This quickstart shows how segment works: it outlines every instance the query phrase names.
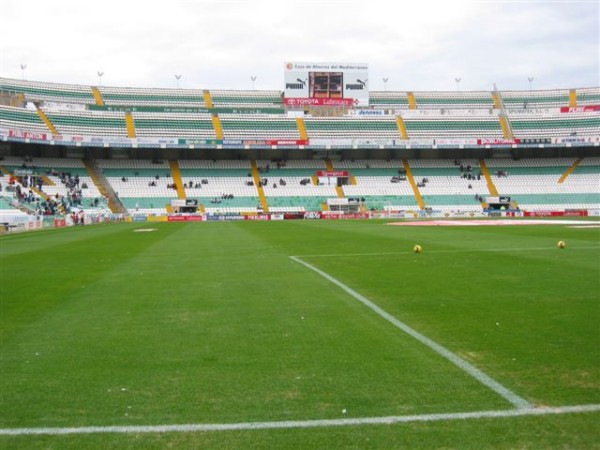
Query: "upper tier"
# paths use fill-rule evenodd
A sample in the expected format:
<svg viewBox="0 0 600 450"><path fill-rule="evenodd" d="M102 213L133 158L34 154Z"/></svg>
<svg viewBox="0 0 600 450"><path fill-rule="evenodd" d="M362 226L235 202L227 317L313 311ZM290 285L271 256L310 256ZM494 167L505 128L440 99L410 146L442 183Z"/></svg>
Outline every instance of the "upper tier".
<svg viewBox="0 0 600 450"><path fill-rule="evenodd" d="M273 109L283 112L284 106L284 92L275 90L220 90L91 86L0 78L0 93L22 94L23 100L34 102L41 101L90 105L160 107L195 108L248 108ZM370 108L405 110L412 109L486 109L498 107L492 91L370 91ZM535 108L596 105L600 104L600 87L559 89L536 91L499 91L498 93L504 107L508 109Z"/></svg>

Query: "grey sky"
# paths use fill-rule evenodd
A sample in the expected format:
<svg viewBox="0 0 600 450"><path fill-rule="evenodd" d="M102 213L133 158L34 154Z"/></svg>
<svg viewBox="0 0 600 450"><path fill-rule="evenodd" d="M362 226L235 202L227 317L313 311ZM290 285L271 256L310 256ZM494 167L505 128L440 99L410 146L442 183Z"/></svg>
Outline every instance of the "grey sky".
<svg viewBox="0 0 600 450"><path fill-rule="evenodd" d="M364 62L369 64L370 90L383 90L386 76L388 90L455 90L460 76L460 90L491 90L494 82L502 90L529 88L528 77L533 77L533 89L600 86L600 2L596 0L563 2L539 1L506 1L294 0L178 0L158 1L102 0L95 2L80 0L0 0L0 76L43 81L97 85L97 71L103 71L102 85L152 87L176 87L175 74L181 74L180 87L210 89L252 89L251 76L256 76L255 89L283 90L284 61L339 62ZM20 64L28 64L23 73Z"/></svg>

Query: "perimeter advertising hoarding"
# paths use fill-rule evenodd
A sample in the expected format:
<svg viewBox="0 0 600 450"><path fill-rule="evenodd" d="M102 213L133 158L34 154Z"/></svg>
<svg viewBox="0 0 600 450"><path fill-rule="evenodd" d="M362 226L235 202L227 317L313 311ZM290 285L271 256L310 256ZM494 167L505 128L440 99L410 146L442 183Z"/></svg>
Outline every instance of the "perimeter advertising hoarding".
<svg viewBox="0 0 600 450"><path fill-rule="evenodd" d="M330 106L359 106L364 107L369 106L368 63L327 63L305 62L285 62L284 67L285 94L284 103L288 105L300 106L307 105Z"/></svg>

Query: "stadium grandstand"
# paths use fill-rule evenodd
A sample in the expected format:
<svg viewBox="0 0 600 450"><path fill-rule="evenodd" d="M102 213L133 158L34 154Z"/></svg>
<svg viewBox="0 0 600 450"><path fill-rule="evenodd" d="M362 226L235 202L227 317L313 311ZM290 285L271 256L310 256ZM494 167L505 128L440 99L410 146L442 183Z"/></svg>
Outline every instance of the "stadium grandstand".
<svg viewBox="0 0 600 450"><path fill-rule="evenodd" d="M0 78L0 184L0 213L4 218L35 215L68 216L74 212L150 217L192 213L204 217L325 214L390 215L487 214L595 213L600 212L600 87L518 91L428 92L377 91L363 92L352 101L334 84L332 75L327 92L315 84L304 97L291 96L290 89L305 89L305 83L287 83L284 91L139 88L63 84ZM349 89L361 90L367 85L358 79Z"/></svg>

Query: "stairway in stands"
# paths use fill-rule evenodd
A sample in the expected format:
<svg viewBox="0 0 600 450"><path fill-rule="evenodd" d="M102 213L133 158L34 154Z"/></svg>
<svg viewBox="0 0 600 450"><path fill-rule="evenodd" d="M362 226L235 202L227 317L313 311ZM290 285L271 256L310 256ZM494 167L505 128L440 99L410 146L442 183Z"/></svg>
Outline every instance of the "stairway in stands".
<svg viewBox="0 0 600 450"><path fill-rule="evenodd" d="M109 209L114 213L119 214L117 213L123 214L127 213L127 210L118 197L110 185L93 159L83 159L83 162L89 175L101 194L107 199Z"/></svg>

